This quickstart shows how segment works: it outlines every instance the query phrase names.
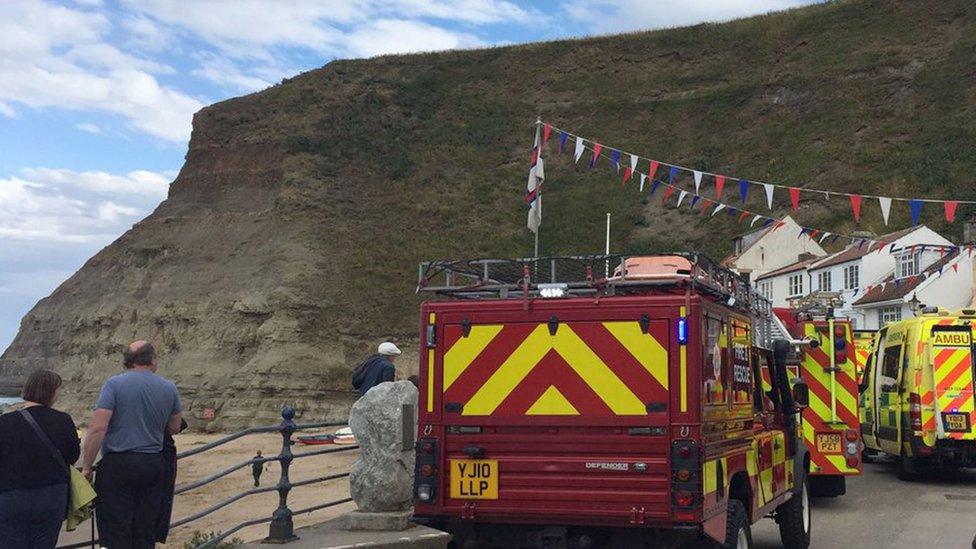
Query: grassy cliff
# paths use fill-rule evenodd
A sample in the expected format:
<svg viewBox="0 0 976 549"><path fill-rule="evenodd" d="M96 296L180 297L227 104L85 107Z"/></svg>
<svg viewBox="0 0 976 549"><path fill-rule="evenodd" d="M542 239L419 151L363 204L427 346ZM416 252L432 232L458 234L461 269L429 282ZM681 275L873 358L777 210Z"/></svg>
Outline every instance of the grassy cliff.
<svg viewBox="0 0 976 549"><path fill-rule="evenodd" d="M898 196L976 198L972 177L976 163L976 4L969 1L855 1L821 5L721 24L499 48L334 62L264 91L207 107L196 116L187 161L165 201L154 213L100 253L28 315L17 338L0 360L0 380L14 384L32 367L54 367L70 377L67 399L82 409L105 377L117 369L117 351L136 335L155 340L164 351L164 370L177 380L193 412L216 406L219 426L251 421L285 401L296 402L310 415L342 415L349 370L382 337L407 340L415 334L418 298L414 294L417 261L432 258L529 255L533 242L525 224L524 189L536 115L595 140L649 157L739 177L784 184ZM701 250L719 258L729 252L729 237L745 228L724 215L710 220L645 200L604 163L592 173L564 156L549 155L541 246L544 255L602 251L605 212L613 212L614 251ZM794 216L803 224L835 231L885 231L876 202L865 202L861 226L853 224L847 199L811 199ZM953 239L961 236L960 223L947 228L935 206L927 205L921 219ZM891 229L909 225L908 211L892 208ZM747 208L765 211L764 196L753 187ZM778 196L778 216L788 212L788 196ZM725 196L736 195L731 181Z"/></svg>

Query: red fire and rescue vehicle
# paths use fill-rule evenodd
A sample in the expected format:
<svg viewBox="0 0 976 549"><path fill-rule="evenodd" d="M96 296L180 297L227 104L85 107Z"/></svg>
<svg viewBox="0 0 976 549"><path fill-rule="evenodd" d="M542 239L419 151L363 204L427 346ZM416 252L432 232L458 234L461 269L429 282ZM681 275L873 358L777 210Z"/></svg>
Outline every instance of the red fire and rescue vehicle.
<svg viewBox="0 0 976 549"><path fill-rule="evenodd" d="M421 314L420 406L416 460L415 517L451 532L457 540L478 540L502 547L657 547L665 540L688 540L691 546L714 543L724 547L751 547L750 525L767 516L777 520L785 547L806 548L811 540L807 474L811 462L797 418L808 397L805 383L791 388L786 370L787 341L770 341L770 304L752 290L745 280L699 255L676 254L650 257L591 256L568 258L434 262L421 264L419 289L441 297L423 303ZM762 369L770 371L768 392L762 389Z"/></svg>

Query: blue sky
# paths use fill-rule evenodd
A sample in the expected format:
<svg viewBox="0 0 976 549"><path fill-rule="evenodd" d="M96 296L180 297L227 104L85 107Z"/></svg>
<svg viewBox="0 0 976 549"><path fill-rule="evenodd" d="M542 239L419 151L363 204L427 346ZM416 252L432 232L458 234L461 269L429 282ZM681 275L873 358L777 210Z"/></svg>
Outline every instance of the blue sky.
<svg viewBox="0 0 976 549"><path fill-rule="evenodd" d="M12 341L22 317L94 254L152 211L164 197L186 154L192 114L207 104L262 89L285 78L341 58L369 57L382 54L486 46L676 26L728 19L809 4L814 0L579 0L519 2L480 0L115 0L4 0L0 5L0 350Z"/></svg>

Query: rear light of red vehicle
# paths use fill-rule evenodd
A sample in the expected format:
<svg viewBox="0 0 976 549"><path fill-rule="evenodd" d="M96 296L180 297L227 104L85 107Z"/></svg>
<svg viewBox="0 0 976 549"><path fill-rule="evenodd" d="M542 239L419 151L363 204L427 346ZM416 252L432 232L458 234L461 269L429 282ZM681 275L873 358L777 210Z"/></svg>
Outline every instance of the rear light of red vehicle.
<svg viewBox="0 0 976 549"><path fill-rule="evenodd" d="M915 431L922 431L921 407L920 396L916 393L909 393L909 414L911 429Z"/></svg>
<svg viewBox="0 0 976 549"><path fill-rule="evenodd" d="M851 430L847 430L845 433L845 437L847 441L852 442L853 442L857 441L858 437L857 431Z"/></svg>
<svg viewBox="0 0 976 549"><path fill-rule="evenodd" d="M699 448L694 440L675 440L672 446L671 458L673 503L676 509L684 509L696 507L701 504L697 495L701 488L701 469Z"/></svg>
<svg viewBox="0 0 976 549"><path fill-rule="evenodd" d="M436 438L421 438L417 443L415 483L415 498L422 503L434 503L436 496L436 489L438 482L438 442Z"/></svg>
<svg viewBox="0 0 976 549"><path fill-rule="evenodd" d="M848 456L846 460L846 463L849 468L856 468L858 465L859 459L855 456Z"/></svg>

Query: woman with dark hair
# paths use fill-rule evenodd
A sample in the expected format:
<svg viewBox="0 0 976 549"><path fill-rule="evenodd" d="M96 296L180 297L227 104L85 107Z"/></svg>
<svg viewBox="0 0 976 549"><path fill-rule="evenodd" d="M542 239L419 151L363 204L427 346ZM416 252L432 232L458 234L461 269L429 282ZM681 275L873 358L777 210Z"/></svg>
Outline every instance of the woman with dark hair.
<svg viewBox="0 0 976 549"><path fill-rule="evenodd" d="M69 473L64 464L73 464L80 456L80 443L74 422L68 414L52 409L63 379L57 373L47 370L37 370L30 375L23 388L24 410L0 414L0 542L4 549L48 549L56 547L58 536L67 511ZM59 453L62 460L56 459L55 451ZM47 440L43 439L37 428L42 431Z"/></svg>

